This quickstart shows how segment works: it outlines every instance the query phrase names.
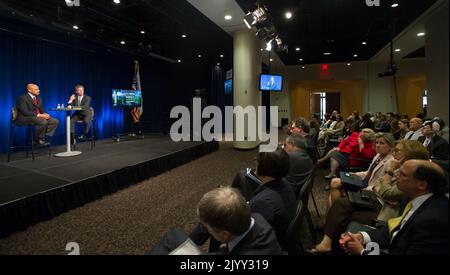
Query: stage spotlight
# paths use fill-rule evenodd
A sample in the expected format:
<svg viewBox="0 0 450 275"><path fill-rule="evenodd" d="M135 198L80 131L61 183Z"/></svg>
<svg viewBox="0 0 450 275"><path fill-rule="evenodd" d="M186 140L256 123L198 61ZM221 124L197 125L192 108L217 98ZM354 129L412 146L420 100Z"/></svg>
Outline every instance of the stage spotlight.
<svg viewBox="0 0 450 275"><path fill-rule="evenodd" d="M262 23L267 20L267 12L264 6L259 6L255 11L247 13L244 17L244 21L248 28L251 29L252 26Z"/></svg>

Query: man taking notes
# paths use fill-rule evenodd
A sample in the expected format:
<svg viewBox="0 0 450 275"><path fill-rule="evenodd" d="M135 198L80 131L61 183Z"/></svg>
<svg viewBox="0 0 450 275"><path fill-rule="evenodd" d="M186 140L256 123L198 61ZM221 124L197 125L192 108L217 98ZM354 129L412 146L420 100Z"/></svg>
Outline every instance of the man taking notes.
<svg viewBox="0 0 450 275"><path fill-rule="evenodd" d="M31 83L27 85L27 93L21 96L18 100L16 104L17 112L17 124L19 125L26 126L32 124L36 124L36 134L34 142L38 145L45 146L49 145L49 142L59 124L59 120L53 118L48 114L45 111L42 99L41 100L39 86Z"/></svg>

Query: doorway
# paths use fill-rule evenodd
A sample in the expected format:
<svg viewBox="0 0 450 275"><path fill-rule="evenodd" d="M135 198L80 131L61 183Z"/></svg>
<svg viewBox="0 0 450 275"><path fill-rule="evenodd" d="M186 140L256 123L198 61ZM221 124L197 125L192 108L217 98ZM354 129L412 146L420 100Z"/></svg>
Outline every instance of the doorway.
<svg viewBox="0 0 450 275"><path fill-rule="evenodd" d="M310 102L310 113L313 114L319 115L322 120L326 113L331 114L336 109L340 114L341 104L341 92L328 92L322 91L324 92L315 92L311 93Z"/></svg>

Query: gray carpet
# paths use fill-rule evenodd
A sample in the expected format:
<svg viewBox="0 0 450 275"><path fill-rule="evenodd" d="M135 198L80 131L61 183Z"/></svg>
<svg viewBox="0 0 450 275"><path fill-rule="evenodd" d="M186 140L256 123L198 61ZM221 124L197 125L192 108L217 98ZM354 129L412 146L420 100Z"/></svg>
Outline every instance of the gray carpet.
<svg viewBox="0 0 450 275"><path fill-rule="evenodd" d="M172 170L163 174L119 192L59 216L50 221L40 223L23 232L17 233L7 238L0 240L0 255L18 255L67 254L65 247L68 242L77 242L80 246L81 254L95 255L99 254L114 255L141 255L155 245L166 231L174 226L180 227L189 233L196 224L196 205L203 194L219 185L230 185L237 171L246 167L255 167L254 159L258 151L237 151L233 149L232 143L221 143L219 151ZM321 214L324 213L326 194L324 187L326 183L323 179L326 170L317 170L314 192ZM312 241L305 225L302 234L306 248L311 247ZM313 218L317 218L311 201L310 208Z"/></svg>

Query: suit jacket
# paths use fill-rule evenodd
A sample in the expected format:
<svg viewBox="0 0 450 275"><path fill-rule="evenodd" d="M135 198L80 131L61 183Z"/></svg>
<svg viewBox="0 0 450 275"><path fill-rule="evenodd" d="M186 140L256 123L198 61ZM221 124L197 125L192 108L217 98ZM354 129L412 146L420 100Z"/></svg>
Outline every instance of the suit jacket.
<svg viewBox="0 0 450 275"><path fill-rule="evenodd" d="M285 234L290 223L295 214L296 206L296 197L290 185L282 180L276 180L263 184L257 188L254 195L249 202L252 213L260 213L268 223L272 226L281 245L284 246Z"/></svg>
<svg viewBox="0 0 450 275"><path fill-rule="evenodd" d="M297 152L288 153L289 157L289 168L288 173L284 178L293 188L296 195L300 190L305 181L313 171L314 165L311 159L306 152L299 151L295 151Z"/></svg>
<svg viewBox="0 0 450 275"><path fill-rule="evenodd" d="M449 144L445 139L440 136L436 134L436 135L432 137L431 141L428 145L427 148L429 152L430 156L430 158L440 160L448 160L449 158ZM419 137L418 141L422 143L424 142L426 138L425 136L420 136L422 137Z"/></svg>
<svg viewBox="0 0 450 275"><path fill-rule="evenodd" d="M387 166L389 163L393 158L392 154L389 154L382 160L380 162L374 169L371 176L369 180L369 184L368 189L372 190L372 186L376 183L376 180L384 176ZM363 172L354 173L363 179L366 177L368 170ZM374 158L372 162L373 164L380 156L379 154L374 157Z"/></svg>
<svg viewBox="0 0 450 275"><path fill-rule="evenodd" d="M368 232L373 242L377 242L381 248L389 247L390 254L397 254L401 255L410 254L424 255L429 254L449 254L449 201L447 197L434 195L424 202L405 223L402 228L395 236L392 241L387 226L384 225L374 231Z"/></svg>
<svg viewBox="0 0 450 275"><path fill-rule="evenodd" d="M18 112L17 115L17 120L19 123L23 122L24 118L36 117L37 116L36 109L39 108L41 114L46 112L41 97L39 96L36 97L37 101L37 106L35 105L31 96L27 93L21 96L20 96L16 103L16 108Z"/></svg>
<svg viewBox="0 0 450 275"><path fill-rule="evenodd" d="M279 244L275 233L273 229L270 225L261 215L257 213L253 213L252 216L256 222L252 228L240 242L230 251L229 255L280 255L284 254Z"/></svg>
<svg viewBox="0 0 450 275"><path fill-rule="evenodd" d="M76 113L76 115L85 117L86 116L90 117L91 115L89 108L90 106L91 101L91 97L84 95L81 101L81 104L78 104L78 95L76 98L70 105L74 107L81 107L84 109L81 111L77 111L73 114L75 115Z"/></svg>

